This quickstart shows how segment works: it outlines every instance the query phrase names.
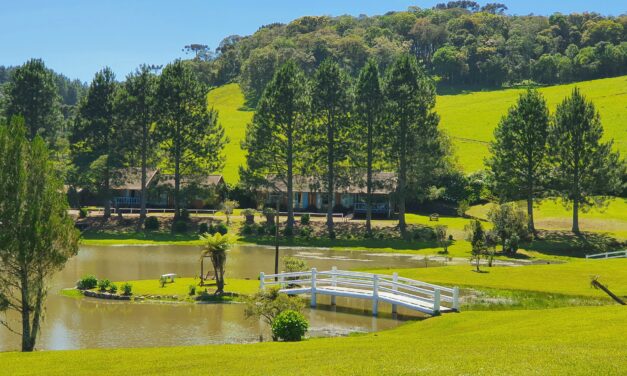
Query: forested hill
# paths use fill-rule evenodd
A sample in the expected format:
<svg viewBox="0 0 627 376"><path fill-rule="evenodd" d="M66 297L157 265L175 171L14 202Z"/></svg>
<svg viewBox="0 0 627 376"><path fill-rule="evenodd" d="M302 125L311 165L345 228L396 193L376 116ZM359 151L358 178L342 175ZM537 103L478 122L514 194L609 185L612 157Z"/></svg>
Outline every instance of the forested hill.
<svg viewBox="0 0 627 376"><path fill-rule="evenodd" d="M279 65L287 59L293 59L307 71L311 71L326 58L330 57L339 62L351 75L356 75L367 59L373 57L384 69L397 53L409 51L422 61L426 68L440 80L440 85L449 86L499 87L529 80L545 84L563 83L627 74L627 15L608 17L594 13L542 16L512 16L506 14L506 7L501 4L489 4L482 7L474 1L454 1L427 9L412 7L405 11L369 17L365 16L306 16L285 24L277 23L263 26L251 36L229 36L222 41L214 53L205 46L197 44L187 47L197 55L191 62L204 80L215 87L234 81L239 81L248 100L253 104Z"/></svg>

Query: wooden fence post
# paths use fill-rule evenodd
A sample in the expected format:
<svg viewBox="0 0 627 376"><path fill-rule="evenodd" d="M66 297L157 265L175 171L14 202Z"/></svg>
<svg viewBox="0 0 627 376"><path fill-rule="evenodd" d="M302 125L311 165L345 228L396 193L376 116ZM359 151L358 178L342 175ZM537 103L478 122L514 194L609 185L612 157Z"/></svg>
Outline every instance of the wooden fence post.
<svg viewBox="0 0 627 376"><path fill-rule="evenodd" d="M393 283L392 287L393 291L397 291L397 287L398 288L396 284L398 281L398 274L399 273L395 272L393 274ZM396 304L392 304L392 313L395 314L397 313L397 306Z"/></svg>
<svg viewBox="0 0 627 376"><path fill-rule="evenodd" d="M373 315L376 316L378 315L378 275L374 274L376 275L373 275L373 303L372 301L373 306L372 311L373 309Z"/></svg>
<svg viewBox="0 0 627 376"><path fill-rule="evenodd" d="M332 286L335 287L337 286L337 276L335 275L337 272L337 268L338 267L334 266L332 268L332 274L333 272L332 279ZM336 299L335 295L332 295L331 298L331 305L335 306L336 304Z"/></svg>
<svg viewBox="0 0 627 376"><path fill-rule="evenodd" d="M316 299L316 275L317 271L315 267L311 269L312 274L311 279L311 301L310 306L315 308L317 304Z"/></svg>

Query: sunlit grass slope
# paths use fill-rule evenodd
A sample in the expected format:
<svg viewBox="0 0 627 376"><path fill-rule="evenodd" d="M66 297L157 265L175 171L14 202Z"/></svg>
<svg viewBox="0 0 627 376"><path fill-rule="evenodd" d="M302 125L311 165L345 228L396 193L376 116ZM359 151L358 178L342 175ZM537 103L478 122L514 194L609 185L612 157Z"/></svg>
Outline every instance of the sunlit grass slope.
<svg viewBox="0 0 627 376"><path fill-rule="evenodd" d="M245 137L246 126L251 120L253 115L253 111L247 111L244 107L244 97L240 89L238 84L229 84L215 89L208 93L208 105L219 111L219 120L222 124L229 141L225 148L224 153L226 159L223 174L227 183L234 184L238 182L239 178L239 166L245 163L245 152L241 148L241 142Z"/></svg>
<svg viewBox="0 0 627 376"><path fill-rule="evenodd" d="M48 351L29 353L1 353L0 358L3 373L11 375L94 375L98 374L117 375L355 375L485 375L527 375L531 374L606 375L623 374L627 365L627 349L625 345L627 309L619 306L565 308L536 311L464 312L460 314L450 314L402 326L394 330L353 337L316 339L298 343L269 343L242 345L218 345L185 347L64 351Z"/></svg>
<svg viewBox="0 0 627 376"><path fill-rule="evenodd" d="M483 168L483 159L489 154L488 143L493 137L493 130L509 107L515 103L523 89L511 89L483 92L473 92L465 94L447 95L438 96L436 104L436 110L441 117L441 125L452 138L456 147L456 153L460 164L466 171L471 172ZM546 99L552 114L557 104L570 94L574 87L578 87L587 98L593 102L600 113L606 139L614 138L616 149L620 151L623 156L627 155L627 76L580 82L573 84L546 87L539 89Z"/></svg>

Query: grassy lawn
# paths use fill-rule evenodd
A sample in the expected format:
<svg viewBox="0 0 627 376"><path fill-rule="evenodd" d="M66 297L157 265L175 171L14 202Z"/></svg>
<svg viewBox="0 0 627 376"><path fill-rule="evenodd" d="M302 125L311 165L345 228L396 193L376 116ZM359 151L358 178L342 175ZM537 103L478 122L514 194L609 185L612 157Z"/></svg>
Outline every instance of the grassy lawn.
<svg viewBox="0 0 627 376"><path fill-rule="evenodd" d="M438 95L436 102L436 110L441 118L440 125L450 135L456 148L456 153L460 166L469 173L484 168L483 161L488 154L488 143L493 137L493 131L501 117L506 113L508 108L515 103L522 89L508 89L482 92L474 92L451 95ZM605 132L605 139L614 138L616 148L623 156L627 154L627 139L624 126L627 122L627 112L624 105L627 100L627 93L624 89L627 85L627 76L579 82L574 84L552 86L539 89L547 100L551 113L555 110L556 105L569 95L575 86L581 89L582 93L592 100L600 113ZM240 147L240 142L245 136L246 124L251 121L254 112L243 110L244 100L242 92L237 84L229 84L212 90L208 95L209 105L220 111L220 119L230 140L224 152L227 157L224 171L226 182L235 183L239 180L238 167L245 162L245 153Z"/></svg>
<svg viewBox="0 0 627 376"><path fill-rule="evenodd" d="M452 138L460 164L465 171L472 172L483 168L483 159L489 154L488 143L493 137L493 131L501 117L506 113L508 108L515 103L522 89L510 89L482 92L473 92L465 94L447 95L438 96L436 102L436 111L441 117L440 124ZM600 113L606 139L614 138L616 149L620 151L623 156L627 154L627 135L624 130L627 122L627 112L624 105L627 101L627 76L612 78L586 81L573 84L553 86L539 89L548 102L549 110L553 113L557 104L561 102L565 96L569 95L574 87L578 87L587 98L593 102Z"/></svg>
<svg viewBox="0 0 627 376"><path fill-rule="evenodd" d="M126 282L130 283L133 287L133 296L160 295L166 295L170 296L177 295L181 300L188 296L188 289L190 285L196 286L196 292L197 294L206 288L208 292L212 294L216 288L214 281L207 281L204 287L198 285L200 281L198 278L176 278L173 283L168 282L162 288L158 280L139 280L115 282L119 288ZM225 280L225 292L235 293L241 295L247 295L254 294L259 289L259 281L255 280L235 279L230 278Z"/></svg>
<svg viewBox="0 0 627 376"><path fill-rule="evenodd" d="M401 276L438 284L517 290L523 290L581 296L600 297L606 297L604 292L590 288L590 280L591 276L599 275L601 282L607 286L616 294L620 296L627 296L627 259L612 259L608 260L578 260L556 265L535 265L520 267L482 267L483 273L477 273L472 266L468 265L451 266L447 267L390 270L384 269L375 271L387 274L397 271Z"/></svg>
<svg viewBox="0 0 627 376"><path fill-rule="evenodd" d="M246 126L252 119L253 111L248 111L244 109L244 97L240 89L238 84L228 84L210 91L207 96L208 104L219 112L219 120L225 129L225 134L230 139L223 152L226 157L226 160L223 172L225 181L230 184L236 184L239 180L239 166L245 163L245 153L240 146L242 141L245 137Z"/></svg>
<svg viewBox="0 0 627 376"><path fill-rule="evenodd" d="M622 374L627 366L627 349L625 345L627 309L618 306L549 309L542 311L465 312L461 314L451 314L405 325L389 331L349 337L308 340L301 343L267 343L243 345L224 345L160 348L86 350L70 351L49 351L30 353L0 353L0 360L4 373L14 375L39 375L43 370L50 375L90 375L102 373L104 369L108 375L143 375L156 374L179 375L241 375L245 374L272 375L335 375L339 374L362 375L430 374L447 375L470 374L506 374L510 375L551 374L587 375L594 374Z"/></svg>

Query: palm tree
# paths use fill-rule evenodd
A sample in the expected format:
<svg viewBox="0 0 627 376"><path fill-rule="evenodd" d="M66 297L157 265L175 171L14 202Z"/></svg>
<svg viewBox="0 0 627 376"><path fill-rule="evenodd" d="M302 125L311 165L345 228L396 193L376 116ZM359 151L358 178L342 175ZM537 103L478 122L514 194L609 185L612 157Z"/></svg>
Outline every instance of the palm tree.
<svg viewBox="0 0 627 376"><path fill-rule="evenodd" d="M219 233L215 233L214 235L206 234L202 235L201 238L204 242L204 247L201 254L201 270L202 268L202 261L206 257L210 257L214 270L217 288L215 294L216 295L222 295L224 292L224 272L226 261L226 252L234 242L231 236L227 235L223 235ZM201 275L201 283L204 276Z"/></svg>

